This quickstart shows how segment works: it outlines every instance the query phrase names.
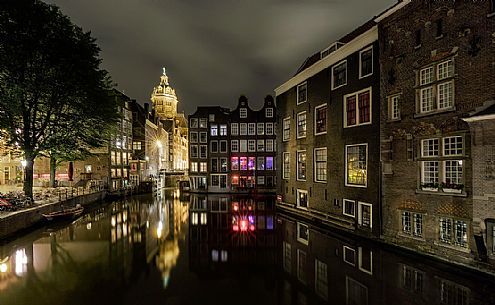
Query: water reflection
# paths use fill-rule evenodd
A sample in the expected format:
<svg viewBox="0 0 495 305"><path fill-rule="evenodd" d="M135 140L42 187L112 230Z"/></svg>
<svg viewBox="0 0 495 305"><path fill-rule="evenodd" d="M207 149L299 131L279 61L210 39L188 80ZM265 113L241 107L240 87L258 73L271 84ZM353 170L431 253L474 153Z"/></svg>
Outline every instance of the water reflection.
<svg viewBox="0 0 495 305"><path fill-rule="evenodd" d="M96 209L74 222L41 229L0 247L0 305L24 304L211 304L412 304L495 304L495 279L428 260L387 250L382 246L352 237L323 231L309 224L285 215L276 215L274 198L265 196L185 195L173 190L166 190L156 198L143 196L130 198Z"/></svg>

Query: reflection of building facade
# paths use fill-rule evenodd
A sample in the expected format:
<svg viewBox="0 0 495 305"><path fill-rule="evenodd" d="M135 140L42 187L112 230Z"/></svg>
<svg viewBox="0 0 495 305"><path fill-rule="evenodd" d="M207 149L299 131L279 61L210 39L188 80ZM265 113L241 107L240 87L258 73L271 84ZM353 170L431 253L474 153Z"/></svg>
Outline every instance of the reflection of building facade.
<svg viewBox="0 0 495 305"><path fill-rule="evenodd" d="M275 210L275 198L271 196L261 196L256 198L243 196L211 194L207 195L195 195L191 196L189 216L189 256L191 271L213 277L223 274L229 270L237 272L244 268L266 271L274 266L276 259L275 245L276 247L274 218ZM211 270L218 270L212 273Z"/></svg>
<svg viewBox="0 0 495 305"><path fill-rule="evenodd" d="M169 136L169 153L166 159L166 163L163 169L170 171L185 171L188 167L188 132L187 121L183 113L177 113L178 104L178 100L174 89L170 86L169 81L164 69L163 73L160 78L160 84L154 88L151 96L152 106L162 123Z"/></svg>
<svg viewBox="0 0 495 305"><path fill-rule="evenodd" d="M23 177L22 158L14 156L11 152L4 155L0 155L0 185L14 185L21 182L25 179Z"/></svg>
<svg viewBox="0 0 495 305"><path fill-rule="evenodd" d="M231 111L221 107L198 107L195 113L189 116L190 126L190 160L189 173L192 192L217 192L221 193L236 192L243 192L255 190L259 192L274 192L276 179L275 162L276 151L275 134L276 109L273 98L268 95L262 109L255 111L250 108L246 97L241 96L237 108Z"/></svg>
<svg viewBox="0 0 495 305"><path fill-rule="evenodd" d="M332 223L366 236L379 236L381 228L380 215L380 144L379 139L380 113L379 92L378 31L375 23L371 20L335 42L328 48L309 57L301 67L296 75L276 89L278 114L277 131L277 145L280 152L278 162L278 192L281 196L284 206L300 213Z"/></svg>
<svg viewBox="0 0 495 305"><path fill-rule="evenodd" d="M491 280L483 281L474 273L449 266L441 264L437 261L429 260L423 257L403 256L396 252L383 251L381 246L367 241L354 239L323 231L316 227L289 217L278 217L277 222L280 239L277 252L281 254L280 266L284 273L284 278L279 282L280 304L326 304L330 301L336 304L415 304L419 305L442 304L465 304L476 305L492 304L495 299L495 293L490 288Z"/></svg>

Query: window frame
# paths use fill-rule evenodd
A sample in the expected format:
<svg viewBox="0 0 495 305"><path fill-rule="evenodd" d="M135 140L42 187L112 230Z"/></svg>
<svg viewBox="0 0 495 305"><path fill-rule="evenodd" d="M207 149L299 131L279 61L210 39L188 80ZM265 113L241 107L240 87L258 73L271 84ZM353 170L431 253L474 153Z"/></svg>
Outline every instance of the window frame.
<svg viewBox="0 0 495 305"><path fill-rule="evenodd" d="M343 209L343 215L348 216L354 218L356 218L356 202L355 200L351 200L349 199L343 198L343 205L342 203ZM346 213L346 203L352 203L353 209L353 214L350 214Z"/></svg>
<svg viewBox="0 0 495 305"><path fill-rule="evenodd" d="M300 189L296 189L296 206L297 208L302 209L308 210L309 206L309 204L308 191L306 190ZM306 196L306 206L301 206L300 201L300 194L305 194Z"/></svg>
<svg viewBox="0 0 495 305"><path fill-rule="evenodd" d="M283 152L282 157L282 162L283 166L282 170L283 170L282 176L284 180L289 180L290 178L290 152ZM286 157L285 159L286 154L288 157L288 162L286 162ZM286 167L287 164L287 169Z"/></svg>
<svg viewBox="0 0 495 305"><path fill-rule="evenodd" d="M273 118L274 112L273 110L275 110L271 107L267 108L265 110L265 117L268 118Z"/></svg>
<svg viewBox="0 0 495 305"><path fill-rule="evenodd" d="M239 152L239 141L237 140L231 140L231 152ZM234 142L236 147L234 150Z"/></svg>
<svg viewBox="0 0 495 305"><path fill-rule="evenodd" d="M389 96L388 99L388 120L391 121L397 121L401 120L400 106L401 94L402 93L397 93L399 94L394 94ZM395 110L394 112L394 99L395 99L397 107L397 115L398 116L394 117Z"/></svg>
<svg viewBox="0 0 495 305"><path fill-rule="evenodd" d="M356 187L367 188L367 183L369 175L368 174L368 156L369 152L368 147L368 143L360 143L356 144L353 144L345 145L345 186L352 187ZM363 146L363 144L366 148L366 176L364 185L348 183L348 169L349 171L348 164L348 148L352 146Z"/></svg>
<svg viewBox="0 0 495 305"><path fill-rule="evenodd" d="M321 147L317 148L314 148L313 168L314 176L314 182L319 183L327 183L328 179L328 156L327 151L328 153L327 147ZM317 168L318 163L324 163L325 165L324 172L325 170L325 180L318 180L319 169ZM317 151L322 151L324 150L325 152L325 161L318 161L317 158Z"/></svg>
<svg viewBox="0 0 495 305"><path fill-rule="evenodd" d="M305 81L297 85L296 90L296 105L299 105L304 103L307 102L308 98L308 93L307 82ZM301 87L304 87L305 89L305 96L304 101L300 101L300 93Z"/></svg>
<svg viewBox="0 0 495 305"><path fill-rule="evenodd" d="M306 138L307 134L307 111L301 111L296 114L296 138L299 139ZM304 124L301 124L301 127L300 124L300 115L303 115L304 113ZM302 128L304 125L304 135L300 135L300 128ZM301 121L302 123L302 119Z"/></svg>
<svg viewBox="0 0 495 305"><path fill-rule="evenodd" d="M359 52L359 79L360 79L373 75L374 71L374 64L373 62L374 58L373 45L370 45ZM362 54L370 50L371 50L371 72L365 75L362 74Z"/></svg>
<svg viewBox="0 0 495 305"><path fill-rule="evenodd" d="M309 239L310 234L309 225L304 224L300 222L296 222L297 226L296 224L297 229L296 236L297 241L305 245L309 245ZM301 229L301 227L305 227L305 230L307 230L307 239L300 237Z"/></svg>
<svg viewBox="0 0 495 305"><path fill-rule="evenodd" d="M331 90L335 90L346 85L347 85L347 60L343 60L333 65L331 69ZM345 79L344 83L337 86L335 86L335 79L334 70L344 64L345 64Z"/></svg>
<svg viewBox="0 0 495 305"><path fill-rule="evenodd" d="M291 118L289 117L287 117L283 119L283 125L282 123L283 131L283 142L286 142L290 140L290 122ZM286 122L288 122L288 128L286 128ZM287 132L287 138L286 135L286 130Z"/></svg>
<svg viewBox="0 0 495 305"><path fill-rule="evenodd" d="M371 203L361 202L363 201L358 201L358 225L363 228L368 228L371 230L373 226L373 206ZM363 206L367 206L370 207L370 211L369 216L370 220L369 227L365 225L363 225L363 215L361 207Z"/></svg>
<svg viewBox="0 0 495 305"><path fill-rule="evenodd" d="M324 103L314 107L314 135L322 135L327 133L328 127L328 123L327 125L328 119L328 108L327 103ZM317 127L317 123L318 119L317 116L318 112L321 108L325 108L325 121L324 125L326 130L318 132Z"/></svg>
<svg viewBox="0 0 495 305"><path fill-rule="evenodd" d="M238 136L239 134L239 124L237 123L231 123L231 135L234 136Z"/></svg>
<svg viewBox="0 0 495 305"><path fill-rule="evenodd" d="M373 95L372 86L365 88L355 92L347 94L343 96L344 107L343 116L344 128L349 128L366 125L369 125L373 123ZM369 91L369 122L360 122L361 107L359 107L359 95L366 92ZM347 121L347 98L353 96L354 96L355 100L356 123L350 126Z"/></svg>
<svg viewBox="0 0 495 305"><path fill-rule="evenodd" d="M306 150L297 150L296 153L296 180L299 181L306 181L307 179L307 154ZM305 158L304 165L304 178L301 178L299 174L300 169L299 166L299 155L302 154L303 152L305 156L303 157Z"/></svg>
<svg viewBox="0 0 495 305"><path fill-rule="evenodd" d="M248 114L246 113L248 113L247 108L243 107L241 108L239 108L239 117L242 118L247 118Z"/></svg>

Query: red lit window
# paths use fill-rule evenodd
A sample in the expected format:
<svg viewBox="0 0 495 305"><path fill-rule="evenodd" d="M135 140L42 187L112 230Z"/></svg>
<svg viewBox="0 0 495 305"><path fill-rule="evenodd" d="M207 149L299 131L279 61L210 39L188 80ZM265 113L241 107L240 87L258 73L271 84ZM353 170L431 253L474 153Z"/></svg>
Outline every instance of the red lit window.
<svg viewBox="0 0 495 305"><path fill-rule="evenodd" d="M361 93L358 98L359 100L359 123L363 123L370 122L370 93L371 92L368 91Z"/></svg>
<svg viewBox="0 0 495 305"><path fill-rule="evenodd" d="M239 158L237 157L231 157L231 170L239 170Z"/></svg>
<svg viewBox="0 0 495 305"><path fill-rule="evenodd" d="M347 126L355 125L356 123L356 107L355 103L356 99L355 96L351 96L347 98L346 103L347 103L346 107L347 113Z"/></svg>
<svg viewBox="0 0 495 305"><path fill-rule="evenodd" d="M240 170L247 170L247 157L240 157Z"/></svg>

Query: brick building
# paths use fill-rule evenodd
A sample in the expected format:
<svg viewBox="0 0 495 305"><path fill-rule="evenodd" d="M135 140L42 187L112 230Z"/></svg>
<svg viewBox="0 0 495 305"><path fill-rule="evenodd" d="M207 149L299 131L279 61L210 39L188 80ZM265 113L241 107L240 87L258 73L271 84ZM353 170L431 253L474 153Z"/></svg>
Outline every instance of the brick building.
<svg viewBox="0 0 495 305"><path fill-rule="evenodd" d="M272 96L265 98L264 106L257 111L250 108L246 97L241 96L237 108L231 111L221 107L198 107L197 111L189 116L190 134L190 164L189 173L192 190L206 192L246 192L254 190L265 192L275 191L275 160L276 156L275 129L276 111Z"/></svg>
<svg viewBox="0 0 495 305"><path fill-rule="evenodd" d="M495 23L493 1L476 2L470 1L419 1L401 1L406 5L392 13L387 13L376 19L379 23L381 86L381 107L382 167L383 173L382 194L384 238L388 241L411 248L462 261L483 256L483 243L476 245L474 236L480 234L480 219L473 220L473 193L480 197L492 191L477 192L473 167L474 148L484 141L472 143L473 138L467 123L462 120L470 112L495 98L495 75L493 65L495 50L493 39L495 32Z"/></svg>
<svg viewBox="0 0 495 305"><path fill-rule="evenodd" d="M275 90L276 94L278 118L277 123L277 145L281 156L278 160L278 193L282 199L281 207L309 215L322 221L331 223L367 236L378 236L380 232L380 198L379 193L380 179L379 154L380 144L379 136L380 116L379 90L378 39L377 25L373 21L369 21L323 50L309 57L294 76Z"/></svg>

